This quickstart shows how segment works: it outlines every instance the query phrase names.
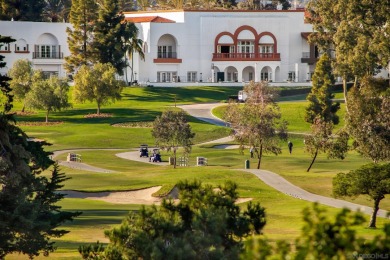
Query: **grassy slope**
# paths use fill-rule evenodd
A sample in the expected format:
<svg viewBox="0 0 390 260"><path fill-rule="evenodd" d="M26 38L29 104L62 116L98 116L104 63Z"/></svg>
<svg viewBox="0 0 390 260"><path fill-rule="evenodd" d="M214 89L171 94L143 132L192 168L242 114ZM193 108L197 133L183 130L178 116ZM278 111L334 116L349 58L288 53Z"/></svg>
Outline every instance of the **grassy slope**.
<svg viewBox="0 0 390 260"><path fill-rule="evenodd" d="M179 180L197 178L206 183L217 185L229 179L238 183L240 196L253 198L267 208L268 222L264 233L273 240L282 238L292 240L299 234L301 223L301 210L310 203L292 198L270 188L252 175L232 169L244 167L244 159L248 159L248 153L240 154L238 150L227 150L213 149L209 146L194 146L190 161L193 166L196 156L206 156L209 160L209 166L200 168L191 167L174 170L169 167L162 167L124 160L115 156L116 151L82 151L83 161L92 165L118 171L114 174L94 173L62 168L72 179L66 182L66 189L91 191L136 189L158 185L169 187ZM42 127L23 126L29 135L45 139L55 144L48 149L54 150L68 148L125 148L136 147L141 143L154 144L148 128L115 128L110 125L117 122L138 121L150 121L166 107L174 105L176 96L176 103L216 102L223 101L230 95L235 95L238 89L232 88L126 88L121 101L103 108L102 112L114 114L113 118L97 119L84 119L83 115L96 112L93 104L74 105L73 109L53 114L50 119L64 121L62 125ZM293 155L286 154L287 146L283 143L284 153L279 156L265 156L263 168L279 173L292 182L310 191L330 197L332 177L338 172L356 168L365 162L358 154L351 154L345 161L327 160L324 156L320 156L314 165L311 173L304 172L311 159L304 153L302 139L295 137ZM72 223L69 223L64 227L72 232L57 240L60 249L50 256L62 258L77 258L77 248L79 244L98 241L106 241L102 232L119 223L129 210L138 209L139 205L115 205L102 202L77 199L65 199L60 204L67 210L83 210L83 215ZM282 115L290 121L290 131L307 132L309 126L301 121L304 111L304 102L281 102ZM224 136L228 133L228 129L207 124L191 118L191 125L197 136L195 142L200 142ZM26 117L20 117L19 121L43 120L44 113L40 112L35 115ZM358 231L369 237L379 232L362 228ZM382 208L390 209L389 199L382 203ZM359 199L359 203L372 204L364 199ZM379 218L378 227L382 226L385 220ZM335 213L337 209L330 209L330 215ZM164 153L162 158L166 160L169 155ZM16 109L21 108L18 103ZM252 160L252 166L256 162Z"/></svg>

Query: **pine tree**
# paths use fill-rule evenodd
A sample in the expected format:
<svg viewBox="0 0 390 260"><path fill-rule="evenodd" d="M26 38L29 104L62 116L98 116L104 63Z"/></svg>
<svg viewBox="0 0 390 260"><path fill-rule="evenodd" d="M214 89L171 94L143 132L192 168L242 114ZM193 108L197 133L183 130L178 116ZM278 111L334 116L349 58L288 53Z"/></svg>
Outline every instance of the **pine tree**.
<svg viewBox="0 0 390 260"><path fill-rule="evenodd" d="M332 87L334 83L334 77L332 73L331 61L328 55L324 53L321 57L317 64L312 80L312 89L310 94L308 95L307 100L310 103L306 109L305 121L309 123L313 123L316 118L320 118L326 122L331 122L335 125L339 123L339 117L335 114L340 108L340 104L333 102L334 95L331 91Z"/></svg>
<svg viewBox="0 0 390 260"><path fill-rule="evenodd" d="M19 0L2 0L0 3L0 20L10 20L12 19L16 21L42 21L42 15L45 4L44 0L27 0L23 1Z"/></svg>
<svg viewBox="0 0 390 260"><path fill-rule="evenodd" d="M70 14L70 22L74 28L67 28L68 38L68 42L69 48L71 55L65 58L66 62L65 67L68 72L71 73L75 72L80 66L85 65L90 65L93 61L93 50L92 45L94 28L96 21L97 17L96 12L98 6L94 0L73 0L71 9Z"/></svg>
<svg viewBox="0 0 390 260"><path fill-rule="evenodd" d="M94 61L102 63L111 63L116 69L118 74L122 75L126 64L125 59L126 49L125 42L132 36L133 32L127 29L128 24L124 20L124 15L120 13L118 0L103 0L99 6L99 15L94 31L93 50L94 48Z"/></svg>
<svg viewBox="0 0 390 260"><path fill-rule="evenodd" d="M331 61L328 55L324 53L321 57L316 67L313 77L312 90L306 100L310 103L306 109L305 121L312 124L311 128L312 130L311 135L305 136L305 148L313 157L310 165L306 171L309 172L317 157L320 152L328 152L328 157L343 159L347 150L347 145L348 137L343 134L340 134L338 139L333 138L332 133L334 125L339 123L339 117L335 114L340 108L340 104L333 102L334 95L332 94L331 89L334 82L334 78L332 74Z"/></svg>
<svg viewBox="0 0 390 260"><path fill-rule="evenodd" d="M79 249L83 256L95 256L88 259L239 259L239 254L243 251L244 239L256 234L261 234L262 230L266 223L265 218L265 209L258 203L249 202L245 208L241 208L235 203L238 197L237 186L234 182L228 182L215 188L210 185L204 185L197 181L181 181L176 186L179 191L179 203L172 200L164 200L161 206L143 207L139 212L131 212L118 227L104 233L110 240L110 244L103 253L99 244Z"/></svg>
<svg viewBox="0 0 390 260"><path fill-rule="evenodd" d="M7 77L0 75L0 90L6 98L0 116L0 260L8 254L16 252L26 254L31 258L38 255L42 252L46 255L55 250L54 243L49 238L60 237L69 231L57 229L59 225L81 214L61 211L61 207L56 204L65 196L55 192L62 187L62 183L67 179L63 173L59 173L58 165L55 165L50 178L41 175L42 171L47 169L54 163L49 158L49 152L44 152L43 146L48 143L28 141L26 134L15 125L15 120L10 112L13 100ZM0 44L12 42L12 38L0 36ZM2 55L0 57L0 68L5 66Z"/></svg>
<svg viewBox="0 0 390 260"><path fill-rule="evenodd" d="M5 97L1 99L2 101L0 109L3 108L3 111L8 112L11 110L12 106L13 96L11 93L12 90L10 86L9 81L12 80L8 77L4 75L0 74L0 93ZM10 37L6 36L1 36L0 34L0 47L4 44L8 44L15 41L15 40ZM3 62L4 56L0 55L0 69L5 67L7 63Z"/></svg>

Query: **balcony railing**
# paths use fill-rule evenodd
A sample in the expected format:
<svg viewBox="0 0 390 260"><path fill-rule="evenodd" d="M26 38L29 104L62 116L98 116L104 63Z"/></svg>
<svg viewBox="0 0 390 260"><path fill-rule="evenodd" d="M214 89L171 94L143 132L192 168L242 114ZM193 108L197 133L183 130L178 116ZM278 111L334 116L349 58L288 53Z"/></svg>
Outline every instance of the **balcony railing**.
<svg viewBox="0 0 390 260"><path fill-rule="evenodd" d="M213 53L213 61L243 61L247 60L264 61L280 61L280 53Z"/></svg>
<svg viewBox="0 0 390 260"><path fill-rule="evenodd" d="M33 52L33 59L63 59L63 53L61 52Z"/></svg>
<svg viewBox="0 0 390 260"><path fill-rule="evenodd" d="M177 53L175 52L158 52L158 57L156 57L160 59L163 58L172 58L176 59L177 57Z"/></svg>
<svg viewBox="0 0 390 260"><path fill-rule="evenodd" d="M177 53L175 52L159 52L157 53L157 57L158 58L154 59L154 63L182 63L182 59L177 58Z"/></svg>
<svg viewBox="0 0 390 260"><path fill-rule="evenodd" d="M308 52L302 52L301 62L304 63L313 64L315 63L317 59L314 57L314 53Z"/></svg>

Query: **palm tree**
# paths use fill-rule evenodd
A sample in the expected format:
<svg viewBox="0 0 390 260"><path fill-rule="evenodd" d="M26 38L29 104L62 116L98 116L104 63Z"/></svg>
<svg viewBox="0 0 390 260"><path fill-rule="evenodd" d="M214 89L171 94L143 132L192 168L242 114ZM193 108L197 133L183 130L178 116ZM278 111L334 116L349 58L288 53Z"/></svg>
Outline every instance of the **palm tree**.
<svg viewBox="0 0 390 260"><path fill-rule="evenodd" d="M131 59L131 67L130 65L131 71L131 82L133 82L134 76L134 71L133 67L134 63L134 53L138 53L139 54L141 59L145 61L145 57L142 46L143 46L143 40L137 38L138 34L138 28L133 24L129 24L129 29L131 32L131 37L129 37L126 41L126 51L129 59ZM126 74L126 81L127 79L127 72ZM127 57L125 57L125 58L127 62Z"/></svg>
<svg viewBox="0 0 390 260"><path fill-rule="evenodd" d="M43 12L43 16L47 21L52 22L56 22L67 21L67 17L70 9L71 4L69 0L45 0L45 6Z"/></svg>

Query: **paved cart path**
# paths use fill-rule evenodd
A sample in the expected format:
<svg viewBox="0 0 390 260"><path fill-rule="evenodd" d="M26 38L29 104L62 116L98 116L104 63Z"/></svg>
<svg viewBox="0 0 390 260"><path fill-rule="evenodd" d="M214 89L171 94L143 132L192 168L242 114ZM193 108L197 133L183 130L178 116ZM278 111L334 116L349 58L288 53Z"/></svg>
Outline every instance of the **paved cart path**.
<svg viewBox="0 0 390 260"><path fill-rule="evenodd" d="M297 186L296 186L277 174L269 171L256 169L244 169L241 171L245 171L255 175L265 183L275 189L279 191L295 198L318 203L338 208L348 208L355 211L360 211L366 214L372 214L373 208L345 201L318 195L308 192ZM192 116L209 123L215 124L221 126L226 126L227 123L217 118L211 113L212 109L220 105L219 103L210 103L207 104L183 105L179 107L186 111ZM68 167L90 171L110 173L115 171L113 171L92 166L83 163L60 161L60 164ZM120 158L142 162L146 163L150 163L148 158L140 158L138 149L134 151L115 154ZM85 150L97 150L95 149L72 149L68 150L63 150L54 152L53 158L61 154L69 152L75 152ZM232 136L219 139L202 144L208 144L217 143L221 144L232 141ZM387 217L388 212L380 209L377 215L381 217ZM153 163L151 164L166 165L169 163L164 162L160 163ZM227 148L230 146L225 145L218 148ZM108 149L110 150L124 150L122 149ZM76 197L82 196L77 193ZM108 150L106 149L99 149L102 150ZM129 203L127 201L123 203ZM156 201L152 201L154 204Z"/></svg>
<svg viewBox="0 0 390 260"><path fill-rule="evenodd" d="M244 169L242 170L253 174L263 181L265 183L275 189L290 196L300 199L312 202L317 202L321 204L339 208L348 208L355 211L359 211L371 215L373 211L373 208L345 201L318 195L308 192L297 186L296 186L277 174L269 171L257 169ZM217 122L217 125L227 125L222 121L211 114L212 109L220 105L219 103L209 103L211 104L189 105L178 106L180 107L192 116L209 123ZM381 217L387 217L389 212L384 210L379 210L377 215Z"/></svg>
<svg viewBox="0 0 390 260"><path fill-rule="evenodd" d="M117 171L115 171L101 168L89 165L81 162L67 161L57 160L59 165L74 169L89 171L93 172L106 173L113 173ZM68 149L66 150L62 150L54 151L52 157L54 159L60 155L64 154L65 153L75 153L80 151L99 150L124 150L122 149Z"/></svg>

